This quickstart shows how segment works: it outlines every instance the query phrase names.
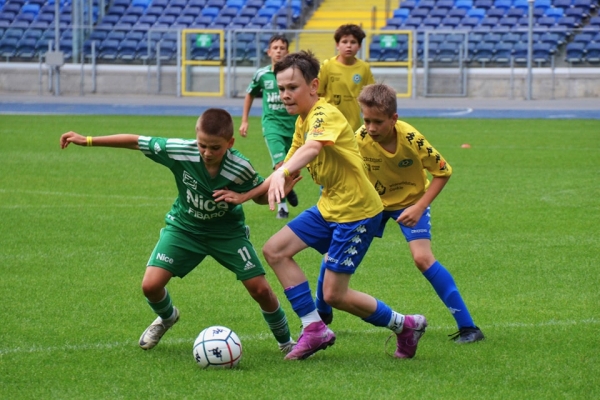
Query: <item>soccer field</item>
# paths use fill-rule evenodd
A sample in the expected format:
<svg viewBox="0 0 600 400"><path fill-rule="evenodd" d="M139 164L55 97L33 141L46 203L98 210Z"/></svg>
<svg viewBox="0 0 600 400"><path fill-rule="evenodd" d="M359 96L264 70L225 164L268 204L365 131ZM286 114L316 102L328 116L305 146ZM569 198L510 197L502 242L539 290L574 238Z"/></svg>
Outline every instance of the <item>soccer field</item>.
<svg viewBox="0 0 600 400"><path fill-rule="evenodd" d="M451 399L474 398L499 399L600 398L599 306L600 192L600 120L408 119L441 152L454 169L453 177L432 207L434 255L451 271L474 318L487 337L480 343L457 346L447 336L457 330L454 321L431 287L414 266L406 244L390 222L383 239L375 240L350 286L374 295L404 314L423 313L430 323L413 360L397 360L383 352L390 331L372 326L350 315L337 311L332 326L338 337L336 345L304 361L285 361L253 301L233 275L210 258L184 279L175 279L168 285L174 303L181 311L181 320L152 351L139 349L138 338L155 317L147 305L140 287L144 269L176 192L170 172L137 152L118 149L70 147L60 151L59 136L70 129L86 135L124 133L193 138L196 117L0 115L0 253L2 257L0 347L0 398L5 399L398 399ZM244 353L239 367L233 370L200 370L192 356L192 345L199 332L210 325L224 325L234 330L242 340ZM250 203L244 206L252 240L258 250L284 223L265 207ZM235 147L249 158L264 177L270 173L270 162L257 117L253 117L248 139L237 136ZM301 205L290 211L291 218L316 202L319 190L305 171L297 189ZM321 256L309 249L297 257L314 290ZM265 264L268 278L283 305L296 338L301 327L271 270Z"/></svg>

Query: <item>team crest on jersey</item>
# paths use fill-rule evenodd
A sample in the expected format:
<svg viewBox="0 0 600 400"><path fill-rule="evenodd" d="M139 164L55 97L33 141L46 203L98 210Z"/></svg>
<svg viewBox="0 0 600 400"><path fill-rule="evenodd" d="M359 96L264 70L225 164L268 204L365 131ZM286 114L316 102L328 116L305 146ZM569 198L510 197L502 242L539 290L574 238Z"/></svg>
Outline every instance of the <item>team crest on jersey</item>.
<svg viewBox="0 0 600 400"><path fill-rule="evenodd" d="M401 161L398 164L399 167L408 167L412 165L413 164L413 160L411 159L405 159Z"/></svg>
<svg viewBox="0 0 600 400"><path fill-rule="evenodd" d="M386 187L379 181L377 181L374 186L376 190L380 196L384 195L386 192Z"/></svg>
<svg viewBox="0 0 600 400"><path fill-rule="evenodd" d="M355 74L353 77L353 81L355 84L359 84L361 82L362 78L359 74Z"/></svg>
<svg viewBox="0 0 600 400"><path fill-rule="evenodd" d="M273 89L274 87L274 82L272 81L265 81L264 86L265 84L265 89Z"/></svg>
<svg viewBox="0 0 600 400"><path fill-rule="evenodd" d="M196 189L197 187L197 182L187 171L183 171L183 182L184 184L192 189Z"/></svg>

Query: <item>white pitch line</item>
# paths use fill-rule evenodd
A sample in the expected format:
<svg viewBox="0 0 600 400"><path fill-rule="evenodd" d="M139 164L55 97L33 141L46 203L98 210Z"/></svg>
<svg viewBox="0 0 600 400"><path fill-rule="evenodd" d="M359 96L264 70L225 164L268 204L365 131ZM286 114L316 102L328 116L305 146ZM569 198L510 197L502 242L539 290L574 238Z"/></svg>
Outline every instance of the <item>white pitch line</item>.
<svg viewBox="0 0 600 400"><path fill-rule="evenodd" d="M459 111L453 112L447 112L441 113L438 115L445 116L458 116L465 115L469 114L473 112L473 109L471 108L467 108L467 109Z"/></svg>
<svg viewBox="0 0 600 400"><path fill-rule="evenodd" d="M137 343L134 340L125 342L101 343L44 347L39 346L8 348L0 349L0 356L11 354L44 353L71 351L108 350L118 348L137 347ZM599 324L600 320L593 318L579 320L552 320L540 323L513 323L491 324L485 326L485 330L497 329L524 328L537 328L551 326L565 326L582 325ZM271 334L264 333L255 335L240 335L241 341L260 341L273 339ZM372 328L363 330L349 330L341 329L336 331L337 334L349 333L354 334L373 334L382 332L382 328ZM163 339L161 342L171 344L189 344L191 348L195 338L175 338L173 339ZM455 326L445 325L446 326L428 327L427 331L451 331L456 328Z"/></svg>

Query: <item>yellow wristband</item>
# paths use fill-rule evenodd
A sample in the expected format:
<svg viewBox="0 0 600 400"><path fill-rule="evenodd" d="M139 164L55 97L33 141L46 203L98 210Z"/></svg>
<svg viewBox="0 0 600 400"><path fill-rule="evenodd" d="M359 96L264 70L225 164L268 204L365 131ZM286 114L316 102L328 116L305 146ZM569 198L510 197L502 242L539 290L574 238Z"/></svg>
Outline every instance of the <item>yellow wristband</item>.
<svg viewBox="0 0 600 400"><path fill-rule="evenodd" d="M87 136L86 138L88 148L89 147L93 146L92 145L92 136Z"/></svg>
<svg viewBox="0 0 600 400"><path fill-rule="evenodd" d="M283 167L280 167L278 170L283 172L286 177L289 177L290 176L290 172L287 168Z"/></svg>

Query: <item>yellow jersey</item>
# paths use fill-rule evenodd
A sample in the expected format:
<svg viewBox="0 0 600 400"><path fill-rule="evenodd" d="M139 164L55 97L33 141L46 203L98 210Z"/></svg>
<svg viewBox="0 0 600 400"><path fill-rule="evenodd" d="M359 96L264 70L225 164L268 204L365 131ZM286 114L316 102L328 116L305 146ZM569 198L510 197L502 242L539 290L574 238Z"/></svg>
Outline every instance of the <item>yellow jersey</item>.
<svg viewBox="0 0 600 400"><path fill-rule="evenodd" d="M371 182L379 194L386 211L392 211L405 208L417 202L426 191L430 182L426 171L435 177L449 177L452 173L452 168L441 155L426 139L423 135L410 125L402 121L397 121L394 128L397 136L397 147L394 153L388 152L370 138L364 125L355 133L360 153L368 169L368 175Z"/></svg>
<svg viewBox="0 0 600 400"><path fill-rule="evenodd" d="M310 162L307 167L314 182L322 187L322 192L316 206L325 220L330 222L343 223L358 221L376 216L384 209L378 194L369 181L365 164L360 156L353 131L341 112L323 99L319 99L304 120L299 116L296 122L292 145L286 157L286 161L305 143L312 140L317 140L325 144L315 159Z"/></svg>
<svg viewBox="0 0 600 400"><path fill-rule="evenodd" d="M375 83L369 64L359 59L352 65L346 65L339 62L334 57L324 61L320 68L318 93L320 97L324 97L327 102L337 107L347 119L354 132L362 125L362 121L360 108L357 98L364 86Z"/></svg>

